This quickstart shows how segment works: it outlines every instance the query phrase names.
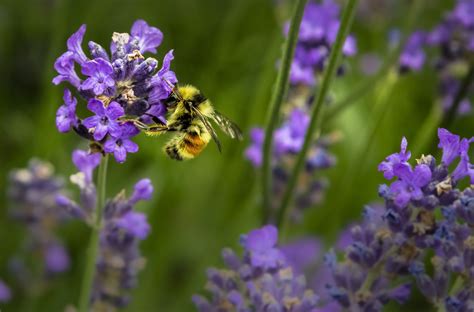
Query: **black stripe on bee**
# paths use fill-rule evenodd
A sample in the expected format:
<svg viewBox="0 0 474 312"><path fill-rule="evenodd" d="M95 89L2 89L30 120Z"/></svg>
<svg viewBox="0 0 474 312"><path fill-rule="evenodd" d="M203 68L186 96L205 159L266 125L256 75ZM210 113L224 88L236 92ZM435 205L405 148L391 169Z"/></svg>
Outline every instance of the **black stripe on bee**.
<svg viewBox="0 0 474 312"><path fill-rule="evenodd" d="M166 152L170 158L181 161L183 159L179 153L179 152L176 146L172 145L173 146L167 146L166 148Z"/></svg>
<svg viewBox="0 0 474 312"><path fill-rule="evenodd" d="M195 105L197 105L207 100L207 99L202 93L198 93L193 96L192 101Z"/></svg>

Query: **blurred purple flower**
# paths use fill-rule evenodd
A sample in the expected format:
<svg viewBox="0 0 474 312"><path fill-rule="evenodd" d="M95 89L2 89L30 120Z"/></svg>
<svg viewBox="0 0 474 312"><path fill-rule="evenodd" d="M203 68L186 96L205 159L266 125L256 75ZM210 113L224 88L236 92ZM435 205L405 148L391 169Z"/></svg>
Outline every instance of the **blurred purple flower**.
<svg viewBox="0 0 474 312"><path fill-rule="evenodd" d="M426 57L425 53L423 49L426 41L426 34L421 31L416 31L409 37L407 42L400 56L399 62L402 70L406 70L419 71L425 63Z"/></svg>
<svg viewBox="0 0 474 312"><path fill-rule="evenodd" d="M56 244L54 243L47 247L45 254L45 262L47 271L53 273L60 273L68 270L70 265L70 261L69 256L65 249L61 244Z"/></svg>
<svg viewBox="0 0 474 312"><path fill-rule="evenodd" d="M101 161L101 157L100 153L90 153L86 151L82 150L75 150L72 155L72 160L74 164L79 171L84 173L85 177L87 183L92 183L93 173L94 169L99 165Z"/></svg>
<svg viewBox="0 0 474 312"><path fill-rule="evenodd" d="M130 211L124 215L116 222L117 226L123 229L133 236L141 240L145 239L148 235L150 231L150 227L147 221L146 215L142 213L138 212Z"/></svg>
<svg viewBox="0 0 474 312"><path fill-rule="evenodd" d="M284 256L280 250L275 247L278 239L278 232L276 228L270 224L259 229L254 230L248 233L248 235L244 236L242 240L244 246L247 252L249 252L252 266L267 269L275 268L284 260Z"/></svg>
<svg viewBox="0 0 474 312"><path fill-rule="evenodd" d="M9 287L1 280L0 281L0 302L4 303L10 301L12 297L11 291Z"/></svg>

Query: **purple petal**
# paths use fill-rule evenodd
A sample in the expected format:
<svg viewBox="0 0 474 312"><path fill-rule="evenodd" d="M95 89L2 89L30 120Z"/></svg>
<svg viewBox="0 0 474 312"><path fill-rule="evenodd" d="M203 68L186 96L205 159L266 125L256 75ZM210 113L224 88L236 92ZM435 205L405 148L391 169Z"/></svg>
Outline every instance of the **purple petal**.
<svg viewBox="0 0 474 312"><path fill-rule="evenodd" d="M131 235L141 240L145 239L148 235L150 231L150 226L147 221L146 215L142 213L138 212L130 211L121 217L117 222L117 226L128 232Z"/></svg>
<svg viewBox="0 0 474 312"><path fill-rule="evenodd" d="M92 183L92 178L93 170L100 164L101 160L101 154L97 153L91 154L86 151L82 150L75 150L72 155L72 160L77 169L85 174L86 180L88 183Z"/></svg>
<svg viewBox="0 0 474 312"><path fill-rule="evenodd" d="M122 146L116 145L115 148L114 152L114 156L117 162L121 163L125 162L127 154L126 149Z"/></svg>
<svg viewBox="0 0 474 312"><path fill-rule="evenodd" d="M150 200L152 196L154 189L150 179L143 179L141 180L135 184L134 188L134 192L130 199L131 203L135 203L140 200Z"/></svg>
<svg viewBox="0 0 474 312"><path fill-rule="evenodd" d="M124 139L123 141L122 139L122 144L126 151L130 153L134 153L138 152L139 148L137 144L132 141L128 139Z"/></svg>
<svg viewBox="0 0 474 312"><path fill-rule="evenodd" d="M88 58L86 56L83 51L81 46L86 29L86 25L84 24L80 26L80 28L72 35L71 35L67 41L67 46L69 51L73 52L75 54L76 60L79 64L86 62Z"/></svg>
<svg viewBox="0 0 474 312"><path fill-rule="evenodd" d="M109 127L99 122L95 127L94 131L93 136L96 141L101 141L106 135L109 130Z"/></svg>
<svg viewBox="0 0 474 312"><path fill-rule="evenodd" d="M106 115L104 107L103 102L95 98L93 98L88 101L87 108L94 113L99 116L102 117Z"/></svg>
<svg viewBox="0 0 474 312"><path fill-rule="evenodd" d="M50 272L55 273L60 273L65 271L69 268L70 264L69 256L63 246L58 244L53 244L47 248L45 256L46 269Z"/></svg>
<svg viewBox="0 0 474 312"><path fill-rule="evenodd" d="M399 164L394 164L393 169L394 175L398 177L399 179L403 181L408 182L412 181L413 177L413 173L411 168L409 164L401 163L397 163Z"/></svg>
<svg viewBox="0 0 474 312"><path fill-rule="evenodd" d="M119 103L115 102L111 102L106 109L105 113L108 118L109 116L109 119L114 120L118 119L120 117L124 116L125 113L123 108Z"/></svg>
<svg viewBox="0 0 474 312"><path fill-rule="evenodd" d="M413 179L412 184L417 187L423 187L427 185L430 181L432 176L432 173L430 167L424 164L420 164L415 167L413 174Z"/></svg>
<svg viewBox="0 0 474 312"><path fill-rule="evenodd" d="M142 53L149 52L156 53L156 48L161 44L163 37L162 32L158 29L154 27L150 27L145 21L141 20L136 20L131 29L131 35L138 38L140 51Z"/></svg>
<svg viewBox="0 0 474 312"><path fill-rule="evenodd" d="M447 166L456 158L461 154L459 150L460 146L460 137L451 133L447 130L443 128L438 128L438 136L440 141L438 145L443 150L442 161Z"/></svg>
<svg viewBox="0 0 474 312"><path fill-rule="evenodd" d="M113 153L116 147L116 140L118 139L113 138L109 138L104 144L104 151L107 153Z"/></svg>
<svg viewBox="0 0 474 312"><path fill-rule="evenodd" d="M401 181L395 181L395 182L391 184L390 188L391 192L395 195L394 201L397 206L401 208L402 208L406 207L409 202L411 198L411 194L408 190L408 186L405 182Z"/></svg>
<svg viewBox="0 0 474 312"><path fill-rule="evenodd" d="M247 235L244 246L247 250L254 251L260 251L262 252L266 250L271 248L276 245L278 238L278 231L276 227L272 225L267 225L261 228L252 231Z"/></svg>
<svg viewBox="0 0 474 312"><path fill-rule="evenodd" d="M95 115L85 118L82 122L82 124L88 128L88 129L93 128L100 122L101 117Z"/></svg>

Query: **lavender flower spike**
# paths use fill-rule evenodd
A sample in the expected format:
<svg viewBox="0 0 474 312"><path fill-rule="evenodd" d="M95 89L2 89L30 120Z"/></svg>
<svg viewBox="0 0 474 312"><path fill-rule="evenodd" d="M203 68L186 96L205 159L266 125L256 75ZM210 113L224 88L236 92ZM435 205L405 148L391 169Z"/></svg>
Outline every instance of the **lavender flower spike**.
<svg viewBox="0 0 474 312"><path fill-rule="evenodd" d="M458 187L460 180L468 176L473 183L474 167L469 162L468 152L471 141L451 133L445 129L439 129L439 146L443 151L442 162L437 165L436 159L430 155L421 157L413 170L409 162L398 162L399 155L395 154L395 164L389 168L392 174L385 178L397 177L390 186L382 185L378 192L385 202L380 213L366 213L364 222L352 229L352 243L345 249L345 260L338 263L336 255L332 253L327 257L329 266L332 270L333 282L327 286L332 297L343 307L352 311L381 311L390 298L401 303L407 299L410 292L406 283L407 275L411 275L419 290L438 311L470 311L474 305L474 295L472 281L474 274L474 195L472 185L464 188ZM460 156L460 163L451 173L448 165ZM425 263L431 263L432 270L425 270Z"/></svg>
<svg viewBox="0 0 474 312"><path fill-rule="evenodd" d="M222 256L228 269L208 269L207 273L208 281L207 288L212 294L211 301L200 295L194 295L192 299L198 310L203 312L232 311L299 311L304 312L317 311L318 298L311 290L306 289L304 276L295 276L291 267L287 264L282 252L276 246L278 233L274 226L268 225L242 236L242 244L245 249L242 259L229 249L223 249Z"/></svg>
<svg viewBox="0 0 474 312"><path fill-rule="evenodd" d="M95 147L102 148L102 152L114 154L115 158L118 162L124 162L128 153L134 153L138 151L138 146L130 139L141 130L132 124L135 130L130 130L130 124L124 124L121 117L126 116L131 119L138 119L143 123L152 125L158 121L166 125L166 116L167 110L165 101L170 95L178 80L175 74L171 69L171 63L174 57L172 49L164 56L162 68L158 70L158 60L152 57L144 58L143 53L150 52L155 54L164 37L160 30L148 25L144 20L137 20L133 25L129 33L117 32L113 33L109 53L103 46L93 41L89 41L88 45L90 54L86 55L82 48L82 43L86 29L85 24L67 40L68 50L61 55L55 62L55 68L58 74L53 80L54 85L65 81L74 87L85 101L92 114L83 118L79 116L75 116L77 103L75 99L69 96L64 105L58 110L56 123L59 132L68 132L72 127L79 136L92 142ZM80 67L85 79L78 76L75 70L76 63Z"/></svg>

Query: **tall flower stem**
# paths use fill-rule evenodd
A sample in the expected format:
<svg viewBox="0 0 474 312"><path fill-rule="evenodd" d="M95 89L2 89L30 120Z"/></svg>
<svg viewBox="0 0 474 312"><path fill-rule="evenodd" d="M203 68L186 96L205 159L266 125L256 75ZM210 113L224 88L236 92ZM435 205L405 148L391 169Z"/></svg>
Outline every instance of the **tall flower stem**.
<svg viewBox="0 0 474 312"><path fill-rule="evenodd" d="M471 85L474 80L474 62L470 64L468 71L466 75L463 79L459 88L459 89L454 98L451 106L449 110L446 114L442 123L442 126L449 129L452 125L453 121L454 121L459 107L462 101L469 91Z"/></svg>
<svg viewBox="0 0 474 312"><path fill-rule="evenodd" d="M288 88L288 84L291 65L293 60L301 22L304 13L304 9L308 0L297 0L291 20L289 32L283 48L283 54L276 82L273 91L271 101L270 112L265 131L265 137L263 147L262 185L263 197L263 222L268 223L271 214L270 199L271 193L271 159L272 153L273 133L277 124L282 103Z"/></svg>
<svg viewBox="0 0 474 312"><path fill-rule="evenodd" d="M306 133L304 143L302 149L298 155L295 165L292 172L277 215L277 224L284 236L286 225L291 208L291 203L299 176L305 164L306 157L314 135L319 133L323 119L321 111L323 107L328 91L337 68L342 51L343 44L351 26L358 0L349 0L344 10L341 23L336 40L331 52L328 65L326 69L320 86L318 86L319 91L312 105L311 119Z"/></svg>
<svg viewBox="0 0 474 312"><path fill-rule="evenodd" d="M106 192L106 184L108 161L108 153L102 159L99 167L97 181L97 202L92 226L92 230L89 244L85 270L83 277L79 302L79 312L85 312L89 311L90 300L96 267L97 257L99 249L99 243L103 209L105 204Z"/></svg>

